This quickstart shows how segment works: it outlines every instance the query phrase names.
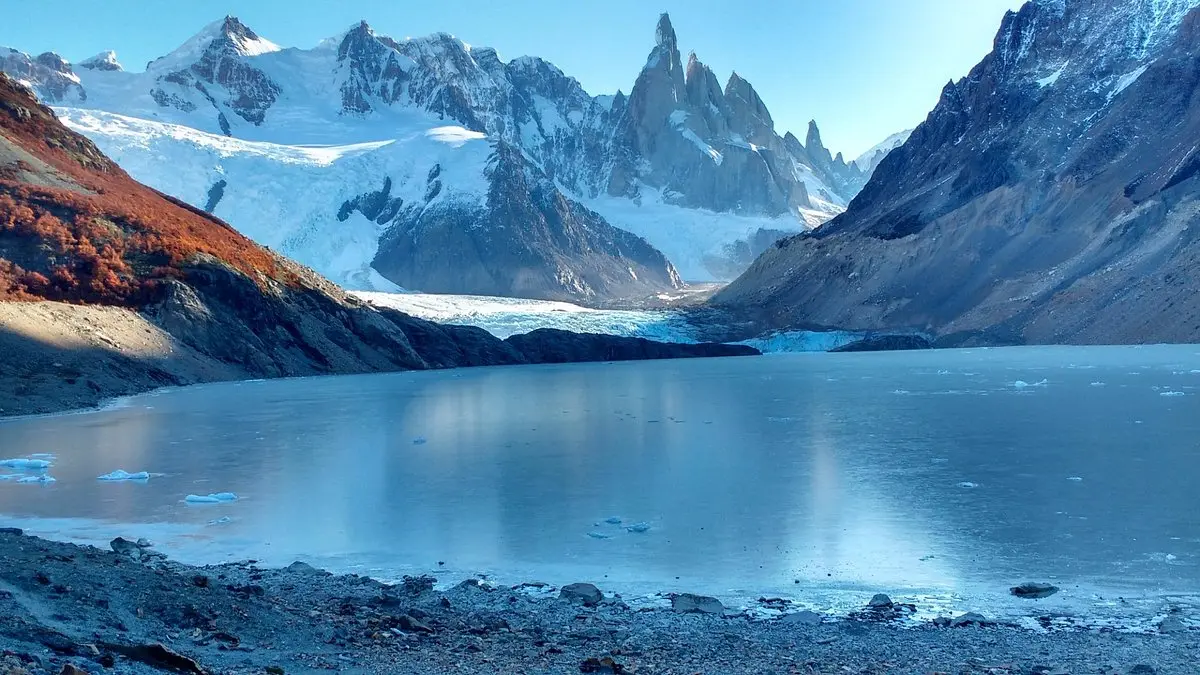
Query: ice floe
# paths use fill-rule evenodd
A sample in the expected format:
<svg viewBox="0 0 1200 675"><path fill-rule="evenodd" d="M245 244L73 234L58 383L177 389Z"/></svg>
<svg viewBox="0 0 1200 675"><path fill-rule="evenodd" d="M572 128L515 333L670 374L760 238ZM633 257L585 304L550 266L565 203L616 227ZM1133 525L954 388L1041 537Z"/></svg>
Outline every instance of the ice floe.
<svg viewBox="0 0 1200 675"><path fill-rule="evenodd" d="M1163 391L1165 392L1160 392L1159 396L1168 397L1178 397L1185 396L1187 393L1180 391Z"/></svg>
<svg viewBox="0 0 1200 675"><path fill-rule="evenodd" d="M48 475L42 474L44 475L26 476L18 478L16 482L21 483L34 483L47 484L56 482L56 479Z"/></svg>
<svg viewBox="0 0 1200 675"><path fill-rule="evenodd" d="M97 477L98 480L105 481L143 481L148 480L151 476L148 472L144 471L134 473L130 473L120 469Z"/></svg>
<svg viewBox="0 0 1200 675"><path fill-rule="evenodd" d="M184 501L188 503L201 504L205 504L222 503L236 501L238 498L236 494L228 492L212 493L206 495L200 495L190 494L185 497Z"/></svg>
<svg viewBox="0 0 1200 675"><path fill-rule="evenodd" d="M651 526L645 522L640 522L628 526L625 528L628 532L635 533L644 533L650 530Z"/></svg>
<svg viewBox="0 0 1200 675"><path fill-rule="evenodd" d="M978 487L979 485L977 483L966 481L964 481L957 484L959 488L960 487L969 489Z"/></svg>
<svg viewBox="0 0 1200 675"><path fill-rule="evenodd" d="M1048 379L1044 379L1038 382L1031 383L1019 380L1013 383L1012 387L1018 389L1022 389L1034 387L1044 387L1048 386Z"/></svg>
<svg viewBox="0 0 1200 675"><path fill-rule="evenodd" d="M31 456L27 458L17 458L0 460L0 466L20 470L41 470L50 468L54 463L48 459Z"/></svg>

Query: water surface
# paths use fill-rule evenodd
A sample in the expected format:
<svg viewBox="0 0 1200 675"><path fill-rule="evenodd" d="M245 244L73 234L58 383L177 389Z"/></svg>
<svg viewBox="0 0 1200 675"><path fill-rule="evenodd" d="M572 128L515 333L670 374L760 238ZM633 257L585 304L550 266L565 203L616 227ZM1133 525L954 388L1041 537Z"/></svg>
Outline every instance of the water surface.
<svg viewBox="0 0 1200 675"><path fill-rule="evenodd" d="M116 534L151 537L169 554L195 563L251 558L277 565L297 560L386 577L430 571L446 581L486 573L503 582L587 580L633 595L662 591L706 591L737 603L763 595L791 597L820 610L856 606L877 590L918 601L925 613L973 609L1001 615L1079 614L1091 621L1146 622L1173 604L1191 605L1200 585L1200 346L1137 348L1029 348L902 353L782 355L754 358L501 368L206 385L136 397L104 412L26 419L0 424L0 455L56 454L53 485L0 483L0 522L75 540L101 542ZM1028 580L1054 582L1065 591L1037 604L1008 597L1009 586ZM116 469L161 473L145 483L103 483L95 478ZM229 491L241 498L230 505L188 505L185 495Z"/></svg>

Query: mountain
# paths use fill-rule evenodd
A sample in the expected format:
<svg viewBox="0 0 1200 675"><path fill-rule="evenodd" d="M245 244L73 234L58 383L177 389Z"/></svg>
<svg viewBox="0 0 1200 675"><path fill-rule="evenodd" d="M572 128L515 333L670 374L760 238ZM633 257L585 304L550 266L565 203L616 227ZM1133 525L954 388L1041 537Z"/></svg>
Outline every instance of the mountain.
<svg viewBox="0 0 1200 675"><path fill-rule="evenodd" d="M908 129L891 135L856 158L852 163L866 175L868 180L878 166L886 156L906 142L914 130Z"/></svg>
<svg viewBox="0 0 1200 675"><path fill-rule="evenodd" d="M378 34L364 21L310 49L281 48L231 16L214 23L140 73L126 72L111 51L74 66L50 53L34 58L14 51L0 58L0 68L29 85L74 129L87 135L134 177L226 220L249 236L354 289L414 289L591 301L656 293L692 281L730 279L779 236L813 228L842 210L865 181L866 173L824 149L814 122L804 143L791 134L778 135L768 109L749 82L734 73L723 86L693 54L684 68L670 19L664 14L656 28L654 45L629 94L593 96L552 64L532 56L503 61L494 49L470 46L446 33L399 41Z"/></svg>
<svg viewBox="0 0 1200 675"><path fill-rule="evenodd" d="M0 367L0 413L36 412L94 403L102 397L198 381L559 361L563 359L602 360L753 353L743 349L706 345L665 345L642 340L538 331L507 342L471 327L442 326L358 301L313 272L259 246L208 213L135 182L86 138L68 130L22 86L0 73L0 302L0 349L7 355Z"/></svg>
<svg viewBox="0 0 1200 675"><path fill-rule="evenodd" d="M715 299L720 305L753 313L772 326L821 325L855 329L913 328L934 333L946 343L1094 343L1193 342L1200 339L1200 259L1198 194L1200 177L1200 13L1198 0L1034 0L1004 18L991 52L963 80L947 84L935 109L904 144L883 159L871 180L843 214L815 232L779 241Z"/></svg>

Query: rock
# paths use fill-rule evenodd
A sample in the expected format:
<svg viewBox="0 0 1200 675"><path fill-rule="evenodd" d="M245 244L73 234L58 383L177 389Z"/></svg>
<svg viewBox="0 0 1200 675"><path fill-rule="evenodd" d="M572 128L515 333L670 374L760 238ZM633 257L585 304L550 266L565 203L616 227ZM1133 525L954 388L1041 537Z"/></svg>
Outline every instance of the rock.
<svg viewBox="0 0 1200 675"><path fill-rule="evenodd" d="M144 538L140 538L134 543L140 548L150 548L154 545L150 541Z"/></svg>
<svg viewBox="0 0 1200 675"><path fill-rule="evenodd" d="M201 588L207 588L209 584L209 578L204 575L195 575L192 581L195 586Z"/></svg>
<svg viewBox="0 0 1200 675"><path fill-rule="evenodd" d="M279 666L271 665L265 668L265 672L269 675L285 675L285 669Z"/></svg>
<svg viewBox="0 0 1200 675"><path fill-rule="evenodd" d="M434 632L433 628L419 620L408 614L402 614L395 618L399 626L403 631L412 633L417 632L431 634Z"/></svg>
<svg viewBox="0 0 1200 675"><path fill-rule="evenodd" d="M731 345L712 343L690 344L671 344L650 341L642 338L573 333L556 329L542 328L523 334L513 335L504 342L523 355L531 363L555 363L642 360L682 358L742 356L760 355L759 350L742 345Z"/></svg>
<svg viewBox="0 0 1200 675"><path fill-rule="evenodd" d="M605 656L600 658L588 658L580 664L579 670L583 673L595 673L621 675L629 672L622 664L618 663L610 656Z"/></svg>
<svg viewBox="0 0 1200 675"><path fill-rule="evenodd" d="M894 603L888 595L880 593L872 597L868 604L869 607L873 609L888 609L893 607Z"/></svg>
<svg viewBox="0 0 1200 675"><path fill-rule="evenodd" d="M110 650L131 659L158 669L197 675L206 675L207 671L194 660L176 652L160 643L133 645L110 643L103 645Z"/></svg>
<svg viewBox="0 0 1200 675"><path fill-rule="evenodd" d="M1154 667L1146 664L1139 664L1132 667L1129 671L1129 675L1156 675L1157 671Z"/></svg>
<svg viewBox="0 0 1200 675"><path fill-rule="evenodd" d="M88 675L88 672L72 664L66 663L62 668L59 675Z"/></svg>
<svg viewBox="0 0 1200 675"><path fill-rule="evenodd" d="M953 621L948 617L942 616L938 616L933 619L932 622L935 626L940 627L950 627Z"/></svg>
<svg viewBox="0 0 1200 675"><path fill-rule="evenodd" d="M720 601L712 597L684 593L676 595L672 599L672 609L677 613L699 613L720 615L724 613L724 606Z"/></svg>
<svg viewBox="0 0 1200 675"><path fill-rule="evenodd" d="M119 555L127 556L137 560L142 559L143 549L136 543L120 537L117 537L110 542L110 548Z"/></svg>
<svg viewBox="0 0 1200 675"><path fill-rule="evenodd" d="M574 603L581 603L587 607L593 607L599 604L603 599L603 594L595 585L588 583L574 583L563 587L560 591L560 597Z"/></svg>
<svg viewBox="0 0 1200 675"><path fill-rule="evenodd" d="M314 575L322 574L323 572L312 566L301 561L295 561L286 568L286 571L297 574Z"/></svg>
<svg viewBox="0 0 1200 675"><path fill-rule="evenodd" d="M829 350L836 353L859 352L895 351L902 351L932 349L933 345L927 338L917 335L883 335L863 339Z"/></svg>
<svg viewBox="0 0 1200 675"><path fill-rule="evenodd" d="M23 531L21 528L9 527L0 528L0 534L18 536L23 536Z"/></svg>
<svg viewBox="0 0 1200 675"><path fill-rule="evenodd" d="M1061 589L1050 584L1033 582L1027 582L1010 589L1011 594L1018 597L1032 599L1038 599L1048 597L1056 593Z"/></svg>
<svg viewBox="0 0 1200 675"><path fill-rule="evenodd" d="M1159 633L1168 634L1183 632L1187 631L1187 627L1177 615L1171 614L1162 620L1157 626Z"/></svg>
<svg viewBox="0 0 1200 675"><path fill-rule="evenodd" d="M956 628L974 625L979 626L986 626L992 624L983 615L973 612L968 612L955 618L951 622L951 626Z"/></svg>
<svg viewBox="0 0 1200 675"><path fill-rule="evenodd" d="M807 610L789 614L782 616L780 621L784 623L807 625L817 625L823 622L823 618L821 614Z"/></svg>

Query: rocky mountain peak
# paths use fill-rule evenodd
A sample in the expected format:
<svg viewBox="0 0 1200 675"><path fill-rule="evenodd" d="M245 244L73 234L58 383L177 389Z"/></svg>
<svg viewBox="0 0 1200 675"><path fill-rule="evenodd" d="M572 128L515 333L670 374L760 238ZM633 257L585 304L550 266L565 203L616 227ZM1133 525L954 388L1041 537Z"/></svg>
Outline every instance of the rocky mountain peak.
<svg viewBox="0 0 1200 675"><path fill-rule="evenodd" d="M35 61L40 65L60 73L68 73L72 72L70 64L58 54L54 52L44 52L36 57Z"/></svg>
<svg viewBox="0 0 1200 675"><path fill-rule="evenodd" d="M826 164L831 164L833 160L832 154L823 144L818 126L815 120L810 120L806 136L805 147L809 155L816 161Z"/></svg>
<svg viewBox="0 0 1200 675"><path fill-rule="evenodd" d="M79 67L91 70L106 71L122 71L123 67L118 60L115 51L109 50L100 53L77 64Z"/></svg>
<svg viewBox="0 0 1200 675"><path fill-rule="evenodd" d="M656 46L669 50L677 50L677 37L668 14L664 12L660 16L658 23L657 23L655 36Z"/></svg>

